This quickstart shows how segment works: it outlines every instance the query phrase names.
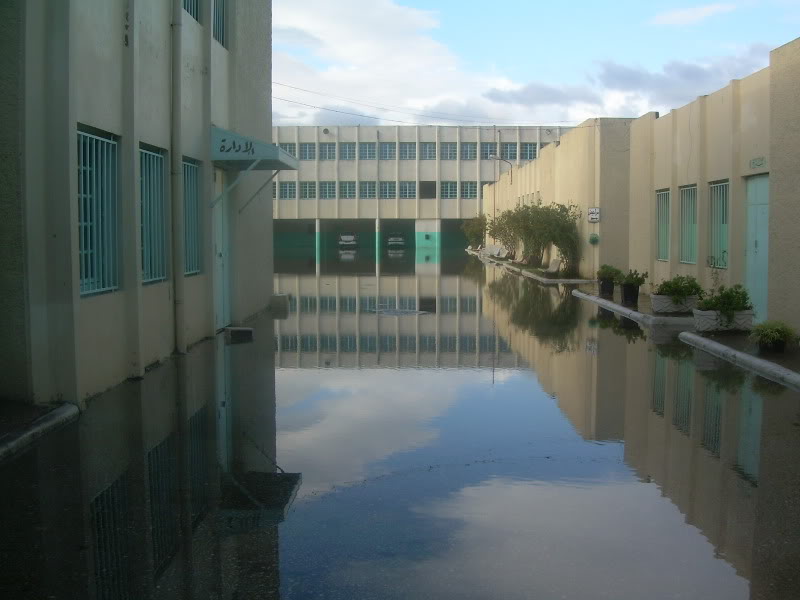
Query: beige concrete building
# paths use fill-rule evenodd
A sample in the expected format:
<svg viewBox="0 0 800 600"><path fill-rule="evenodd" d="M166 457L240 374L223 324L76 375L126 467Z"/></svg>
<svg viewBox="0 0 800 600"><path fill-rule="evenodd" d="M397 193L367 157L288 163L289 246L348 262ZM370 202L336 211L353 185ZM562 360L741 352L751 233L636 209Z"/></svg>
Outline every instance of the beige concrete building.
<svg viewBox="0 0 800 600"><path fill-rule="evenodd" d="M79 402L130 377L142 376L146 367L186 348L232 322L241 322L264 307L271 295L271 209L265 169L291 168L297 161L267 143L270 139L271 2L110 0L14 1L2 2L2 46L3 102L2 166L5 185L2 200L2 327L0 335L0 368L5 373L0 396L11 400Z"/></svg>
<svg viewBox="0 0 800 600"><path fill-rule="evenodd" d="M580 247L580 276L593 279L597 268L604 263L623 265L627 262L629 135L630 119L603 119L589 119L563 135L558 143L544 148L536 160L502 174L496 183L484 189L483 214L492 219L505 210L540 201L545 204L577 205L582 213L579 221ZM599 210L599 222L589 222L589 208Z"/></svg>

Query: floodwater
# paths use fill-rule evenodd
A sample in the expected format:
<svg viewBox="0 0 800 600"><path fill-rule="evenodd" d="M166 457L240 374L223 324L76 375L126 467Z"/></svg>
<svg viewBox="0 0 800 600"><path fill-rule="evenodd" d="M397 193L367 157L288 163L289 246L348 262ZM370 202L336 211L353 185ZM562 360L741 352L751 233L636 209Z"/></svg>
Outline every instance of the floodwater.
<svg viewBox="0 0 800 600"><path fill-rule="evenodd" d="M2 598L553 599L800 599L800 395L677 344L668 331L644 331L571 296L567 286L546 287L464 260L404 265L394 269L349 256L323 269L278 269L274 288L292 296L288 319L255 321L254 342L227 346L223 335L91 401L80 421L42 440L32 451L0 467Z"/></svg>

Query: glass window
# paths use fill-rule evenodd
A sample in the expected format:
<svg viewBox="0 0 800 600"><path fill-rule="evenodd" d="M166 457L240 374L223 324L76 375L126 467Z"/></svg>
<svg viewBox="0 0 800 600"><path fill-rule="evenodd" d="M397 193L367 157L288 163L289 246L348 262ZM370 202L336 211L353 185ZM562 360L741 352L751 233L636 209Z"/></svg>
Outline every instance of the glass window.
<svg viewBox="0 0 800 600"><path fill-rule="evenodd" d="M720 268L727 268L728 246L728 208L729 182L710 184L710 220L710 253L708 262L709 266Z"/></svg>
<svg viewBox="0 0 800 600"><path fill-rule="evenodd" d="M320 350L323 352L336 352L337 348L337 339L335 335L325 334L319 336L319 340Z"/></svg>
<svg viewBox="0 0 800 600"><path fill-rule="evenodd" d="M359 300L360 310L363 312L375 312L377 308L377 298L373 296L366 296L364 297L360 297Z"/></svg>
<svg viewBox="0 0 800 600"><path fill-rule="evenodd" d="M521 158L523 160L532 160L537 158L536 143L528 142L522 142L520 150Z"/></svg>
<svg viewBox="0 0 800 600"><path fill-rule="evenodd" d="M670 229L670 190L656 191L656 214L657 236L657 260L669 261Z"/></svg>
<svg viewBox="0 0 800 600"><path fill-rule="evenodd" d="M293 296L289 296L288 303L289 304L288 309L289 313L293 314L297 312L297 298Z"/></svg>
<svg viewBox="0 0 800 600"><path fill-rule="evenodd" d="M399 142L399 156L400 160L416 160L416 142Z"/></svg>
<svg viewBox="0 0 800 600"><path fill-rule="evenodd" d="M332 313L336 311L336 296L321 296L319 299L320 312L325 313Z"/></svg>
<svg viewBox="0 0 800 600"><path fill-rule="evenodd" d="M359 340L360 344L360 351L363 353L375 353L377 350L377 340L376 336L372 335L361 335Z"/></svg>
<svg viewBox="0 0 800 600"><path fill-rule="evenodd" d="M688 186L680 189L681 215L681 223L680 238L681 242L680 263L696 264L697 252L697 190L696 186Z"/></svg>
<svg viewBox="0 0 800 600"><path fill-rule="evenodd" d="M517 160L517 145L515 142L511 143L505 142L501 144L501 158L508 160Z"/></svg>
<svg viewBox="0 0 800 600"><path fill-rule="evenodd" d="M399 297L399 310L409 310L416 311L416 297L410 296L405 297Z"/></svg>
<svg viewBox="0 0 800 600"><path fill-rule="evenodd" d="M503 353L507 353L511 352L511 350L510 346L504 338L500 337L498 339L498 346L499 352Z"/></svg>
<svg viewBox="0 0 800 600"><path fill-rule="evenodd" d="M488 159L493 156L496 156L497 152L497 144L494 142L481 142L481 159Z"/></svg>
<svg viewBox="0 0 800 600"><path fill-rule="evenodd" d="M399 339L399 346L400 352L416 352L416 337L411 335L401 335Z"/></svg>
<svg viewBox="0 0 800 600"><path fill-rule="evenodd" d="M279 199L296 199L296 182L290 181L292 182L279 182Z"/></svg>
<svg viewBox="0 0 800 600"><path fill-rule="evenodd" d="M323 161L326 160L336 160L336 144L332 142L320 142L319 145L319 159Z"/></svg>
<svg viewBox="0 0 800 600"><path fill-rule="evenodd" d="M380 335L380 352L392 352L396 351L397 347L397 343L395 335Z"/></svg>
<svg viewBox="0 0 800 600"><path fill-rule="evenodd" d="M360 181L359 184L359 198L376 198L377 188L376 182L372 181Z"/></svg>
<svg viewBox="0 0 800 600"><path fill-rule="evenodd" d="M477 198L477 182L473 181L461 181L461 199L472 199Z"/></svg>
<svg viewBox="0 0 800 600"><path fill-rule="evenodd" d="M184 248L184 275L196 274L200 272L202 240L200 192L200 180L199 165L194 162L183 161L184 195L184 227L185 231Z"/></svg>
<svg viewBox="0 0 800 600"><path fill-rule="evenodd" d="M457 336L453 335L441 335L440 338L440 352L457 352Z"/></svg>
<svg viewBox="0 0 800 600"><path fill-rule="evenodd" d="M400 181L400 198L416 198L416 182L412 181Z"/></svg>
<svg viewBox="0 0 800 600"><path fill-rule="evenodd" d="M394 199L397 197L396 182L392 181L381 181L379 184L380 198L385 199Z"/></svg>
<svg viewBox="0 0 800 600"><path fill-rule="evenodd" d="M436 142L420 142L420 160L436 160Z"/></svg>
<svg viewBox="0 0 800 600"><path fill-rule="evenodd" d="M476 337L473 335L460 336L460 351L463 353L476 353Z"/></svg>
<svg viewBox="0 0 800 600"><path fill-rule="evenodd" d="M356 297L340 297L339 300L340 311L344 313L352 313L356 312L357 302Z"/></svg>
<svg viewBox="0 0 800 600"><path fill-rule="evenodd" d="M336 182L332 181L319 181L319 197L322 199L336 199Z"/></svg>
<svg viewBox="0 0 800 600"><path fill-rule="evenodd" d="M300 336L300 348L301 352L317 352L317 338L315 335L305 334Z"/></svg>
<svg viewBox="0 0 800 600"><path fill-rule="evenodd" d="M392 310L396 309L396 296L380 296L378 300L378 305L379 309L386 310Z"/></svg>
<svg viewBox="0 0 800 600"><path fill-rule="evenodd" d="M300 182L300 199L312 199L316 198L316 181L306 181L304 182Z"/></svg>
<svg viewBox="0 0 800 600"><path fill-rule="evenodd" d="M340 351L344 353L356 352L357 348L356 335L341 335L339 339L339 343Z"/></svg>
<svg viewBox="0 0 800 600"><path fill-rule="evenodd" d="M461 142L461 160L475 160L477 157L477 142Z"/></svg>
<svg viewBox="0 0 800 600"><path fill-rule="evenodd" d="M279 146L281 149L293 156L296 156L296 144L294 143L280 143Z"/></svg>
<svg viewBox="0 0 800 600"><path fill-rule="evenodd" d="M356 198L356 182L352 181L339 181L339 197L343 199L349 199Z"/></svg>
<svg viewBox="0 0 800 600"><path fill-rule="evenodd" d="M458 196L457 182L453 181L442 181L440 184L440 197L443 199L457 198Z"/></svg>
<svg viewBox="0 0 800 600"><path fill-rule="evenodd" d="M165 167L164 153L140 149L141 219L142 279L143 283L162 281L166 279L167 273L167 213Z"/></svg>
<svg viewBox="0 0 800 600"><path fill-rule="evenodd" d="M394 142L381 142L379 146L380 152L380 160L395 160L397 156L396 143Z"/></svg>
<svg viewBox="0 0 800 600"><path fill-rule="evenodd" d="M496 340L495 336L491 335L481 335L479 339L479 348L480 352L494 352L496 345Z"/></svg>
<svg viewBox="0 0 800 600"><path fill-rule="evenodd" d="M315 313L317 309L317 297L313 296L300 296L300 313Z"/></svg>
<svg viewBox="0 0 800 600"><path fill-rule="evenodd" d="M436 337L433 335L420 335L419 339L420 343L420 351L428 353L436 351Z"/></svg>
<svg viewBox="0 0 800 600"><path fill-rule="evenodd" d="M457 297L444 296L440 298L440 306L439 311L444 314L453 313L457 313L458 301Z"/></svg>
<svg viewBox="0 0 800 600"><path fill-rule="evenodd" d="M477 309L477 298L472 296L460 297L460 307L462 313L476 313Z"/></svg>
<svg viewBox="0 0 800 600"><path fill-rule="evenodd" d="M376 142L359 142L359 160L376 160Z"/></svg>
<svg viewBox="0 0 800 600"><path fill-rule="evenodd" d="M298 345L297 336L293 335L285 335L281 335L280 346L282 351L297 351Z"/></svg>
<svg viewBox="0 0 800 600"><path fill-rule="evenodd" d="M299 160L316 160L316 147L314 143L300 143L299 154Z"/></svg>
<svg viewBox="0 0 800 600"><path fill-rule="evenodd" d="M457 160L458 156L457 149L457 142L440 142L440 148L441 160Z"/></svg>
<svg viewBox="0 0 800 600"><path fill-rule="evenodd" d="M356 156L356 142L339 142L340 160L355 160Z"/></svg>

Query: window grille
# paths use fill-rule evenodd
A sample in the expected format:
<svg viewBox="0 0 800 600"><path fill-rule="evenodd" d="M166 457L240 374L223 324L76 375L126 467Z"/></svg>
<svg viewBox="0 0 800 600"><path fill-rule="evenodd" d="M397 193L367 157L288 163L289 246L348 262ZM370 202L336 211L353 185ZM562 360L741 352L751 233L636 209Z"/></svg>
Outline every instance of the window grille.
<svg viewBox="0 0 800 600"><path fill-rule="evenodd" d="M494 352L496 347L496 340L495 336L491 335L481 335L479 340L479 344L480 352Z"/></svg>
<svg viewBox="0 0 800 600"><path fill-rule="evenodd" d="M728 268L728 238L729 216L729 182L710 184L710 247L709 266L719 268Z"/></svg>
<svg viewBox="0 0 800 600"><path fill-rule="evenodd" d="M416 310L416 297L410 296L405 297L399 297L399 310Z"/></svg>
<svg viewBox="0 0 800 600"><path fill-rule="evenodd" d="M400 198L416 198L416 182L412 181L400 181Z"/></svg>
<svg viewBox="0 0 800 600"><path fill-rule="evenodd" d="M300 336L300 352L317 352L317 336L309 334L305 334Z"/></svg>
<svg viewBox="0 0 800 600"><path fill-rule="evenodd" d="M312 181L307 181L305 182L300 182L300 199L316 199L316 182Z"/></svg>
<svg viewBox="0 0 800 600"><path fill-rule="evenodd" d="M497 146L496 142L481 142L481 159L488 159L493 156L497 156Z"/></svg>
<svg viewBox="0 0 800 600"><path fill-rule="evenodd" d="M325 313L331 313L336 312L336 296L321 296L319 299L320 312Z"/></svg>
<svg viewBox="0 0 800 600"><path fill-rule="evenodd" d="M376 160L376 142L359 142L359 160Z"/></svg>
<svg viewBox="0 0 800 600"><path fill-rule="evenodd" d="M213 38L220 43L223 47L227 47L226 14L226 0L214 0L213 13Z"/></svg>
<svg viewBox="0 0 800 600"><path fill-rule="evenodd" d="M461 160L475 160L477 157L477 142L461 142Z"/></svg>
<svg viewBox="0 0 800 600"><path fill-rule="evenodd" d="M340 160L355 160L356 156L356 142L340 142L339 145L340 156Z"/></svg>
<svg viewBox="0 0 800 600"><path fill-rule="evenodd" d="M323 352L336 352L337 348L337 340L336 335L326 334L319 336L320 350Z"/></svg>
<svg viewBox="0 0 800 600"><path fill-rule="evenodd" d="M379 183L379 188L380 198L385 199L393 199L397 198L397 189L396 182L393 181L389 182L383 181Z"/></svg>
<svg viewBox="0 0 800 600"><path fill-rule="evenodd" d="M416 337L411 335L401 335L399 339L399 348L400 352L416 352Z"/></svg>
<svg viewBox="0 0 800 600"><path fill-rule="evenodd" d="M319 145L319 160L323 161L328 160L336 160L336 144L332 142L320 142Z"/></svg>
<svg viewBox="0 0 800 600"><path fill-rule="evenodd" d="M165 280L167 275L167 229L166 224L167 216L165 180L165 161L163 153L140 149L141 238L142 254L142 282L147 283Z"/></svg>
<svg viewBox="0 0 800 600"><path fill-rule="evenodd" d="M397 153L396 146L396 142L381 142L379 146L380 156L380 160L392 160L396 159Z"/></svg>
<svg viewBox="0 0 800 600"><path fill-rule="evenodd" d="M441 297L440 308L440 312L444 314L449 314L457 312L458 302L458 298L445 296L446 297Z"/></svg>
<svg viewBox="0 0 800 600"><path fill-rule="evenodd" d="M356 198L356 181L339 181L339 197L343 199L352 199Z"/></svg>
<svg viewBox="0 0 800 600"><path fill-rule="evenodd" d="M477 312L477 297L468 296L466 297L460 297L460 308L462 313L468 313L473 314Z"/></svg>
<svg viewBox="0 0 800 600"><path fill-rule="evenodd" d="M476 353L476 337L473 335L469 335L467 336L461 336L459 341L460 345L460 351L463 353Z"/></svg>
<svg viewBox="0 0 800 600"><path fill-rule="evenodd" d="M412 142L399 142L399 156L400 160L416 160L416 143Z"/></svg>
<svg viewBox="0 0 800 600"><path fill-rule="evenodd" d="M201 217L199 165L195 163L183 161L184 191L184 275L192 275L200 272L201 253Z"/></svg>
<svg viewBox="0 0 800 600"><path fill-rule="evenodd" d="M457 336L453 335L443 335L439 337L440 348L440 352L457 352Z"/></svg>
<svg viewBox="0 0 800 600"><path fill-rule="evenodd" d="M676 389L674 400L673 424L678 430L687 435L690 433L691 425L691 415L693 395L694 371L693 364L687 360L678 364L677 371Z"/></svg>
<svg viewBox="0 0 800 600"><path fill-rule="evenodd" d="M395 335L381 335L380 338L380 352L395 352L397 348L397 343Z"/></svg>
<svg viewBox="0 0 800 600"><path fill-rule="evenodd" d="M667 360L659 354L655 352L654 372L651 402L651 410L656 414L660 416L664 416L665 398L665 392L667 376Z"/></svg>
<svg viewBox="0 0 800 600"><path fill-rule="evenodd" d="M189 451L192 523L196 525L209 508L209 466L207 453L208 427L208 412L205 405L195 413L189 420L189 434L190 442Z"/></svg>
<svg viewBox="0 0 800 600"><path fill-rule="evenodd" d="M420 160L436 160L436 142L420 142Z"/></svg>
<svg viewBox="0 0 800 600"><path fill-rule="evenodd" d="M657 260L669 261L670 236L670 190L656 191L656 217L657 239Z"/></svg>
<svg viewBox="0 0 800 600"><path fill-rule="evenodd" d="M178 507L177 450L175 433L173 433L147 453L153 557L155 573L160 573L167 565L177 550L178 536Z"/></svg>
<svg viewBox="0 0 800 600"><path fill-rule="evenodd" d="M347 353L356 352L357 348L356 337L355 335L341 335L339 339L339 346L340 352Z"/></svg>
<svg viewBox="0 0 800 600"><path fill-rule="evenodd" d="M368 181L359 182L359 198L376 198L377 192L377 186L376 182Z"/></svg>
<svg viewBox="0 0 800 600"><path fill-rule="evenodd" d="M186 12L197 21L200 22L200 0L183 0L183 7Z"/></svg>
<svg viewBox="0 0 800 600"><path fill-rule="evenodd" d="M382 310L392 310L396 309L396 296L380 296L378 299L378 308Z"/></svg>
<svg viewBox="0 0 800 600"><path fill-rule="evenodd" d="M697 190L696 186L685 187L680 189L681 214L681 243L680 262L691 264L695 264L697 256Z"/></svg>
<svg viewBox="0 0 800 600"><path fill-rule="evenodd" d="M300 313L317 313L317 296L300 296Z"/></svg>
<svg viewBox="0 0 800 600"><path fill-rule="evenodd" d="M299 160L316 160L316 147L314 143L300 143L299 152Z"/></svg>
<svg viewBox="0 0 800 600"><path fill-rule="evenodd" d="M280 143L279 146L280 148L289 154L293 156L297 156L296 151L296 144L294 143Z"/></svg>
<svg viewBox="0 0 800 600"><path fill-rule="evenodd" d="M320 199L336 199L336 182L332 181L319 181L319 195Z"/></svg>
<svg viewBox="0 0 800 600"><path fill-rule="evenodd" d="M524 160L533 160L537 158L537 152L536 143L526 142L521 143L520 151L521 159Z"/></svg>
<svg viewBox="0 0 800 600"><path fill-rule="evenodd" d="M356 312L357 301L356 297L340 297L339 302L340 307L340 311L344 313L352 313Z"/></svg>
<svg viewBox="0 0 800 600"><path fill-rule="evenodd" d="M440 142L440 150L441 160L457 160L458 156L457 143L455 142Z"/></svg>
<svg viewBox="0 0 800 600"><path fill-rule="evenodd" d="M501 158L508 160L517 160L517 143L501 143Z"/></svg>
<svg viewBox="0 0 800 600"><path fill-rule="evenodd" d="M365 312L375 312L377 309L377 298L373 296L367 296L363 297L360 297L359 302L360 307L360 311Z"/></svg>
<svg viewBox="0 0 800 600"><path fill-rule="evenodd" d="M85 295L115 290L119 287L118 192L118 166L117 141L82 132L78 132L78 201L80 289L81 295Z"/></svg>
<svg viewBox="0 0 800 600"><path fill-rule="evenodd" d="M130 596L129 545L129 523L128 475L126 471L90 502L92 549L94 556L94 580L96 596L99 600L127 600Z"/></svg>
<svg viewBox="0 0 800 600"><path fill-rule="evenodd" d="M432 335L420 335L419 337L420 345L420 351L428 353L436 351L436 337Z"/></svg>
<svg viewBox="0 0 800 600"><path fill-rule="evenodd" d="M477 198L478 191L477 190L477 182L473 181L461 181L461 199L472 199Z"/></svg>
<svg viewBox="0 0 800 600"><path fill-rule="evenodd" d="M296 182L292 181L288 182L279 182L279 199L296 199Z"/></svg>
<svg viewBox="0 0 800 600"><path fill-rule="evenodd" d="M705 399L703 428L702 445L715 456L720 456L722 409L721 391L715 382L707 381L705 388Z"/></svg>
<svg viewBox="0 0 800 600"><path fill-rule="evenodd" d="M458 196L457 182L451 181L441 181L440 184L440 198L445 199L457 198Z"/></svg>

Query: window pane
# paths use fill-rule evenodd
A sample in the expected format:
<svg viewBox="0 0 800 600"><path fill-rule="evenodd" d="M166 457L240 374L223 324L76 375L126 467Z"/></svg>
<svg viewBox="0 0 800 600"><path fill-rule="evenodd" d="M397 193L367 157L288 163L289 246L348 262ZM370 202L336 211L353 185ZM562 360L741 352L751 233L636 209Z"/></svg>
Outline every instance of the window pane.
<svg viewBox="0 0 800 600"><path fill-rule="evenodd" d="M376 160L376 142L359 142L359 156L360 160Z"/></svg>
<svg viewBox="0 0 800 600"><path fill-rule="evenodd" d="M355 160L356 156L356 142L342 142L339 144L340 150L340 160Z"/></svg>
<svg viewBox="0 0 800 600"><path fill-rule="evenodd" d="M435 142L420 142L420 160L436 160L436 146Z"/></svg>
<svg viewBox="0 0 800 600"><path fill-rule="evenodd" d="M280 143L279 146L280 148L288 153L293 156L296 156L296 144L294 143Z"/></svg>
<svg viewBox="0 0 800 600"><path fill-rule="evenodd" d="M442 181L440 184L440 197L443 199L458 198L457 182L451 181Z"/></svg>
<svg viewBox="0 0 800 600"><path fill-rule="evenodd" d="M412 142L399 142L399 156L400 160L416 160L416 143Z"/></svg>
<svg viewBox="0 0 800 600"><path fill-rule="evenodd" d="M496 156L497 152L497 144L494 142L481 142L481 159L488 159L492 156Z"/></svg>
<svg viewBox="0 0 800 600"><path fill-rule="evenodd" d="M382 181L379 185L380 189L380 198L387 199L395 199L397 196L396 182L393 181L389 182Z"/></svg>
<svg viewBox="0 0 800 600"><path fill-rule="evenodd" d="M400 198L416 198L416 182L400 181Z"/></svg>
<svg viewBox="0 0 800 600"><path fill-rule="evenodd" d="M456 160L458 156L457 149L457 143L453 142L441 142L440 145L441 160Z"/></svg>
<svg viewBox="0 0 800 600"><path fill-rule="evenodd" d="M335 160L336 156L336 143L319 143L319 160Z"/></svg>
<svg viewBox="0 0 800 600"><path fill-rule="evenodd" d="M296 182L279 182L279 195L280 199L296 199Z"/></svg>
<svg viewBox="0 0 800 600"><path fill-rule="evenodd" d="M316 198L316 182L312 181L310 182L300 182L300 198L305 199L312 199Z"/></svg>
<svg viewBox="0 0 800 600"><path fill-rule="evenodd" d="M376 198L376 190L377 186L376 182L364 181L359 182L359 198Z"/></svg>
<svg viewBox="0 0 800 600"><path fill-rule="evenodd" d="M381 142L379 147L380 149L380 160L392 160L396 159L396 142Z"/></svg>
<svg viewBox="0 0 800 600"><path fill-rule="evenodd" d="M684 263L695 264L697 256L697 235L696 186L692 186L680 189L681 207L681 246L680 261Z"/></svg>
<svg viewBox="0 0 800 600"><path fill-rule="evenodd" d="M536 159L537 155L536 148L536 143L527 142L523 142L520 149L521 159L524 160L531 160Z"/></svg>
<svg viewBox="0 0 800 600"><path fill-rule="evenodd" d="M657 235L657 260L669 260L670 213L670 190L662 191L656 193L656 213Z"/></svg>
<svg viewBox="0 0 800 600"><path fill-rule="evenodd" d="M339 197L343 199L349 199L356 198L356 182L352 181L339 181Z"/></svg>
<svg viewBox="0 0 800 600"><path fill-rule="evenodd" d="M165 168L164 153L140 150L140 193L141 211L142 281L145 283L165 280L167 273L167 235L166 222L167 218Z"/></svg>
<svg viewBox="0 0 800 600"><path fill-rule="evenodd" d="M301 143L300 145L299 160L315 160L316 156L316 148L314 143Z"/></svg>
<svg viewBox="0 0 800 600"><path fill-rule="evenodd" d="M508 160L516 160L517 156L517 145L514 141L514 143L501 143L501 158Z"/></svg>
<svg viewBox="0 0 800 600"><path fill-rule="evenodd" d="M475 160L477 157L477 142L461 142L461 160Z"/></svg>
<svg viewBox="0 0 800 600"><path fill-rule="evenodd" d="M477 182L473 181L461 181L461 199L470 199L477 198Z"/></svg>
<svg viewBox="0 0 800 600"><path fill-rule="evenodd" d="M319 181L319 194L321 199L336 199L336 183L333 181Z"/></svg>

